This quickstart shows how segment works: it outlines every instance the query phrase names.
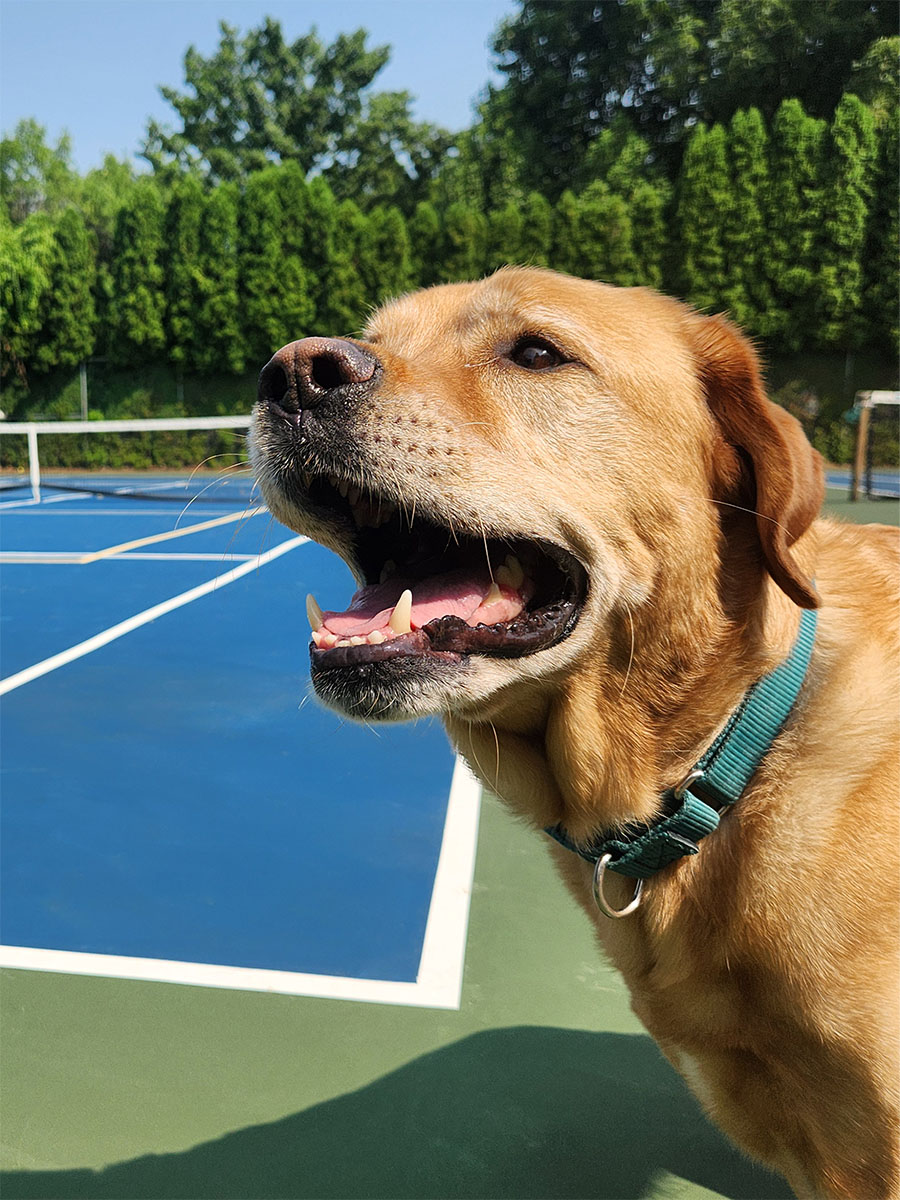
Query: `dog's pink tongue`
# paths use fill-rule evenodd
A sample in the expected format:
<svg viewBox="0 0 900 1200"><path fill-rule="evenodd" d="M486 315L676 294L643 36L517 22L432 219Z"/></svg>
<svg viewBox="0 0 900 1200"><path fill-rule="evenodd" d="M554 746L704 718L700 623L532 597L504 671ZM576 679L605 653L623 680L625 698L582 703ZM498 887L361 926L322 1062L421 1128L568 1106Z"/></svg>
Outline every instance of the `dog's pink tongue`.
<svg viewBox="0 0 900 1200"><path fill-rule="evenodd" d="M389 623L394 607L405 589L411 589L413 597L410 624L414 631L434 619L445 616L456 616L469 623L477 623L486 612L492 622L509 620L523 609L524 602L517 592L508 588L501 588L501 597L485 607L483 603L492 587L489 571L477 572L464 568L415 582L396 576L381 584L365 587L355 594L347 612L323 612L323 628L340 638L365 636L375 631L390 633Z"/></svg>

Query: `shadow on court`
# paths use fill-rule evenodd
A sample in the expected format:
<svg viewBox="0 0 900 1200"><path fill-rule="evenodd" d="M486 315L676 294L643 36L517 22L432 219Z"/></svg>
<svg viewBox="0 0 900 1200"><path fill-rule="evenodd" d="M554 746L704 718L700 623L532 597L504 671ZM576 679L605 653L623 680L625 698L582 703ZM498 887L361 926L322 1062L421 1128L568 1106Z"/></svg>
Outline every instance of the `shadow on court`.
<svg viewBox="0 0 900 1200"><path fill-rule="evenodd" d="M481 1032L427 1055L357 1091L269 1124L250 1127L184 1152L144 1157L99 1170L8 1172L1 1178L4 1200L81 1197L150 1198L311 1198L588 1197L624 1200L646 1196L656 1179L665 1197L691 1196L691 1183L736 1200L782 1200L791 1194L779 1180L745 1161L701 1116L694 1101L647 1036L524 1027ZM661 1182L665 1173L681 1178Z"/></svg>

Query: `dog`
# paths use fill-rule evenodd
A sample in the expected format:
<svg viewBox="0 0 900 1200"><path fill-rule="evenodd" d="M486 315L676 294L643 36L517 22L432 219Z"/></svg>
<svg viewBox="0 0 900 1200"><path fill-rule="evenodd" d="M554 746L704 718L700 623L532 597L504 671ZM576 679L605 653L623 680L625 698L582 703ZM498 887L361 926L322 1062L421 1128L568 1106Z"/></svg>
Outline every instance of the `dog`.
<svg viewBox="0 0 900 1200"><path fill-rule="evenodd" d="M898 531L820 519L823 467L795 419L765 397L756 351L731 323L644 288L621 289L533 268L505 268L483 281L440 286L393 300L374 314L360 338L306 338L280 349L262 371L250 438L255 477L274 517L342 555L360 584L346 612L325 611L310 597L312 681L322 702L355 719L393 721L440 713L453 743L485 785L537 829L630 990L634 1011L719 1126L746 1152L784 1175L798 1196L875 1200L898 1196L898 910ZM711 783L726 741L764 691L788 686L730 796ZM711 828L679 825L687 802Z"/></svg>

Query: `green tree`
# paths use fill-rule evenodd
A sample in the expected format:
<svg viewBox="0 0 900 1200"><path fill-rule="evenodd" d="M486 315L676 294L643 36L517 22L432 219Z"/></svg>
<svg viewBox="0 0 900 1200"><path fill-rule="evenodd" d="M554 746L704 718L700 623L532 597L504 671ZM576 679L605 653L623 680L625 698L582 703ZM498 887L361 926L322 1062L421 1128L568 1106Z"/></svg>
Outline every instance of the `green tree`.
<svg viewBox="0 0 900 1200"><path fill-rule="evenodd" d="M769 336L778 348L797 351L808 341L815 327L815 287L819 267L818 246L822 221L822 164L823 142L827 127L825 121L809 117L797 99L782 101L773 121L769 146L770 176L769 191L764 204L765 232L761 246L773 295Z"/></svg>
<svg viewBox="0 0 900 1200"><path fill-rule="evenodd" d="M868 341L882 345L889 353L898 354L900 303L900 276L897 271L900 258L900 234L898 228L897 181L900 176L900 144L896 119L884 121L878 128L878 152L876 182L873 199L870 205L866 247L864 255L864 314Z"/></svg>
<svg viewBox="0 0 900 1200"><path fill-rule="evenodd" d="M451 204L444 215L443 246L439 275L441 282L450 282L480 279L484 271L487 236L487 220L480 211L462 202Z"/></svg>
<svg viewBox="0 0 900 1200"><path fill-rule="evenodd" d="M111 270L112 293L107 313L109 352L113 360L125 366L150 361L164 350L165 342L164 319L165 301L164 297L163 238L164 207L158 188L150 178L137 183L119 211L116 223Z"/></svg>
<svg viewBox="0 0 900 1200"><path fill-rule="evenodd" d="M31 359L34 369L46 371L59 367L74 366L88 358L93 352L95 341L95 308L93 290L96 270L94 245L81 214L70 206L55 219L53 230L53 246L48 265L49 280L40 305L40 334Z"/></svg>
<svg viewBox="0 0 900 1200"><path fill-rule="evenodd" d="M573 191L567 189L561 196L555 207L553 244L551 254L551 265L554 269L574 275L581 273L583 259L579 239L579 202Z"/></svg>
<svg viewBox="0 0 900 1200"><path fill-rule="evenodd" d="M408 228L410 243L411 269L414 283L421 287L431 286L437 281L442 232L440 217L433 204L424 201L417 204L412 216L408 222Z"/></svg>
<svg viewBox="0 0 900 1200"><path fill-rule="evenodd" d="M581 262L578 274L620 286L633 286L637 280L637 261L633 244L631 218L626 200L611 191L603 181L596 181L587 187L578 199L578 225Z"/></svg>
<svg viewBox="0 0 900 1200"><path fill-rule="evenodd" d="M236 28L221 22L218 49L207 58L190 46L184 59L185 92L164 86L160 91L175 111L179 127L171 130L151 121L142 153L161 176L196 171L212 180L239 180L274 163L296 163L305 177L322 170L339 200L351 197L366 207L391 201L410 213L424 193L453 140L445 130L411 119L411 97L405 92L371 93L372 82L388 61L389 47L367 48L365 30L340 35L328 46L312 31L291 42L285 40L280 23L270 17L241 38Z"/></svg>
<svg viewBox="0 0 900 1200"><path fill-rule="evenodd" d="M501 24L492 46L507 83L487 99L500 106L512 130L520 181L555 201L565 188L588 182L582 171L591 141L620 114L648 139L655 156L665 161L670 175L676 172L684 144L696 122L727 123L738 109L758 108L768 122L783 99L797 96L811 115L829 118L876 41L896 35L896 4L886 0L758 0L608 0L602 4L589 0L522 0L518 13Z"/></svg>
<svg viewBox="0 0 900 1200"><path fill-rule="evenodd" d="M325 169L324 174L339 199L351 198L366 209L378 204L394 204L407 216L427 195L431 181L442 164L453 140L450 134L433 124L414 121L410 113L413 97L407 92L384 92L368 98L358 116L347 124L331 163Z"/></svg>
<svg viewBox="0 0 900 1200"><path fill-rule="evenodd" d="M506 264L515 264L527 261L523 248L523 217L521 207L517 204L510 202L503 207L489 213L487 217L486 266L488 271L493 271Z"/></svg>
<svg viewBox="0 0 900 1200"><path fill-rule="evenodd" d="M199 255L200 229L204 205L203 189L197 179L189 176L176 182L169 194L165 220L165 270L164 274L166 309L167 340L170 359L181 367L193 368L196 364L196 355L198 336L197 315L201 297L201 283Z"/></svg>
<svg viewBox="0 0 900 1200"><path fill-rule="evenodd" d="M240 291L247 356L251 361L264 362L283 345L308 334L314 317L308 278L302 260L303 225L298 227L289 220L288 213L305 220L305 206L298 186L304 182L298 167L288 173L284 167L270 167L249 176L242 196L239 218L239 259Z"/></svg>
<svg viewBox="0 0 900 1200"><path fill-rule="evenodd" d="M552 226L553 214L552 207L548 200L538 192L531 191L526 198L522 210L521 254L524 262L536 266L548 267L550 259L553 233Z"/></svg>
<svg viewBox="0 0 900 1200"><path fill-rule="evenodd" d="M7 218L0 220L0 347L0 375L5 386L18 390L27 388L29 371L41 337L44 302L50 287L54 251L53 224L48 214L38 212L14 227Z"/></svg>
<svg viewBox="0 0 900 1200"><path fill-rule="evenodd" d="M197 266L198 288L193 347L194 367L202 373L226 371L237 374L243 370L245 361L240 315L239 268L238 189L233 183L218 185L205 197L199 224L197 248Z"/></svg>
<svg viewBox="0 0 900 1200"><path fill-rule="evenodd" d="M866 241L867 218L873 190L876 155L876 141L872 113L855 96L847 94L839 103L830 130L823 191L823 221L819 251L821 264L818 292L821 336L825 344L852 350L866 340L862 311L863 257Z"/></svg>
<svg viewBox="0 0 900 1200"><path fill-rule="evenodd" d="M378 206L368 215L369 231L369 241L378 271L377 283L370 297L373 302L380 303L403 294L413 286L410 242L406 223L400 210L394 206Z"/></svg>
<svg viewBox="0 0 900 1200"><path fill-rule="evenodd" d="M11 136L4 137L0 143L0 189L7 214L13 224L19 224L32 214L41 211L57 212L77 196L79 180L71 165L71 141L67 134L62 135L55 146L47 145L45 128L29 117L18 122Z"/></svg>
<svg viewBox="0 0 900 1200"><path fill-rule="evenodd" d="M329 325L329 331L348 333L360 330L366 313L375 306L379 285L379 267L374 239L371 235L371 221L352 200L345 200L339 205L335 249L335 262L329 285L329 313L333 314L333 325Z"/></svg>
<svg viewBox="0 0 900 1200"><path fill-rule="evenodd" d="M677 269L677 289L689 302L702 309L722 308L728 281L728 270L723 233L728 224L731 196L726 133L721 124L709 129L699 124L688 142L678 183L674 227L680 262Z"/></svg>
<svg viewBox="0 0 900 1200"><path fill-rule="evenodd" d="M764 207L769 190L768 139L761 115L757 109L735 112L730 125L728 144L731 175L730 193L731 199L723 232L727 277L724 300L733 318L748 332L765 335L771 331L772 292L769 286L765 261L766 224Z"/></svg>

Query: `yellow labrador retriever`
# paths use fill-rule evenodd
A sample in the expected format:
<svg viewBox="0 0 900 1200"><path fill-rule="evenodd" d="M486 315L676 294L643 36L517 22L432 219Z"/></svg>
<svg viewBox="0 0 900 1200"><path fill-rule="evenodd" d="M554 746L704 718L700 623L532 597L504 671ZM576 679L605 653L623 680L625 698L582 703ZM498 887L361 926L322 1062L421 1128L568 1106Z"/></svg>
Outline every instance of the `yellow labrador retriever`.
<svg viewBox="0 0 900 1200"><path fill-rule="evenodd" d="M344 556L360 584L346 611L324 611L310 598L312 678L324 703L369 722L441 713L452 740L486 785L543 833L572 892L594 920L602 946L628 982L635 1011L713 1117L743 1149L783 1173L799 1196L876 1200L898 1195L898 740L896 531L817 520L823 490L821 464L792 418L765 398L753 349L730 324L643 289L620 289L532 269L506 269L479 283L447 285L400 298L375 314L360 340L308 338L282 348L262 372L251 440L256 473L273 514Z"/></svg>

